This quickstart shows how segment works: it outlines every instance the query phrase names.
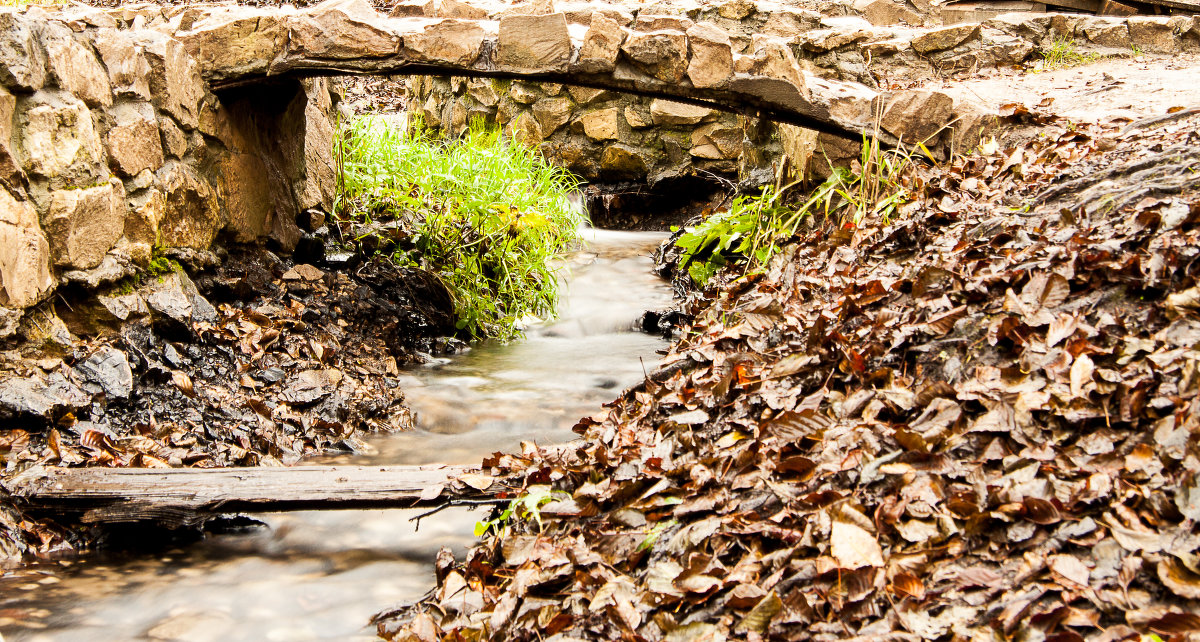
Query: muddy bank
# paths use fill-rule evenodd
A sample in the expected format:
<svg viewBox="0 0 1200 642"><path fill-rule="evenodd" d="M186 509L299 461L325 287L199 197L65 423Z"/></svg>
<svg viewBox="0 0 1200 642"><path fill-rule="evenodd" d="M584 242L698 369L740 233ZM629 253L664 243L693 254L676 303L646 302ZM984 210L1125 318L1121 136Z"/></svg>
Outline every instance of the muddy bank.
<svg viewBox="0 0 1200 642"><path fill-rule="evenodd" d="M9 346L0 383L0 410L8 427L1 442L8 476L36 464L71 466L275 466L292 464L306 455L359 449L362 433L401 430L411 426L397 378L400 366L453 347L454 316L450 295L435 276L420 270L397 268L382 258L322 268L282 258L263 248L244 247L221 253L219 265L189 274L180 263L162 260L163 273L143 275L96 294L69 290L45 316L62 337ZM5 524L11 532L0 540L8 557L89 545L90 536L27 521Z"/></svg>
<svg viewBox="0 0 1200 642"><path fill-rule="evenodd" d="M1185 639L1198 634L1200 483L1196 321L1200 215L1198 115L1105 125L1077 125L1046 114L1026 114L1042 134L1010 147L993 148L920 173L918 199L897 222L810 226L763 275L726 282L690 304L696 318L670 353L667 365L576 429L583 438L567 448L497 456L484 464L535 493L554 492L538 520L520 519L457 559L447 550L438 556L438 588L427 600L385 615L379 629L388 639L421 640L460 636L493 639L985 639L1030 633L1055 639L1139 640L1145 632Z"/></svg>

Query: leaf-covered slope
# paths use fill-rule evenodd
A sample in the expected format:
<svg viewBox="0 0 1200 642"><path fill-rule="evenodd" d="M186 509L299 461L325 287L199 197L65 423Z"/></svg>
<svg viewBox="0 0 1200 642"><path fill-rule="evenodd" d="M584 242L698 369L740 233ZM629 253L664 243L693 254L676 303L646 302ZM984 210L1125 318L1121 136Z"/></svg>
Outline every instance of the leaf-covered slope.
<svg viewBox="0 0 1200 642"><path fill-rule="evenodd" d="M1183 636L1200 634L1200 405L1199 401L1200 141L1195 117L1149 131L1056 131L1020 147L967 158L924 175L924 200L908 217L888 227L810 233L785 251L761 278L734 281L714 299L697 303L695 320L658 372L578 428L584 437L569 448L498 456L487 464L527 486L550 485L572 496L544 509L544 531L524 522L474 548L461 565L440 556L438 588L427 600L384 617L380 632L397 640L467 639L722 640L1139 639L1140 635Z"/></svg>

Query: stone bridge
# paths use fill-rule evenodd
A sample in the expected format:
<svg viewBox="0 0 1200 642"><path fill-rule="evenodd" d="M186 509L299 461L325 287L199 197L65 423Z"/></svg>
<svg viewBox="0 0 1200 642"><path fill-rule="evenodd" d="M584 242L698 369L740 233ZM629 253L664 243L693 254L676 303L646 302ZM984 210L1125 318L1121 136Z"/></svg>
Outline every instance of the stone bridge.
<svg viewBox="0 0 1200 642"><path fill-rule="evenodd" d="M826 16L765 1L728 0L692 15L655 15L651 4L635 12L615 4L561 2L557 11L541 0L490 11L448 0L430 14L427 0L405 0L396 8L416 15L381 15L363 0L332 0L310 8L128 5L105 9L77 5L0 10L0 341L18 332L30 341L58 340L66 329L56 318L54 292L111 288L163 253L198 267L218 260L210 248L219 235L240 243L266 242L284 251L294 251L332 208L337 179L332 149L340 91L320 76L343 74L413 74L510 78L594 87L684 102L779 121L783 151L793 160L815 149L817 136L836 141L821 148L825 158L846 159L857 154L857 137L878 121L884 140L918 141L938 133L958 149L970 148L990 114L939 91L908 90L885 94L873 88L873 68L861 60L891 58L888 68L939 71L947 67L1009 64L1056 39L1169 53L1200 48L1200 17L1099 18L1057 15L951 26L878 28L858 17ZM692 137L692 156L722 159L761 152L757 138L744 145L741 130L723 129L738 140L697 145ZM626 128L634 126L611 106L604 111ZM699 117L675 112L665 115L695 125ZM840 157L828 152L837 140L848 145ZM722 155L700 154L715 144ZM790 148L786 129L798 131ZM131 314L117 305L111 315Z"/></svg>
<svg viewBox="0 0 1200 642"><path fill-rule="evenodd" d="M202 73L216 90L250 84L270 78L339 74L392 74L485 77L562 83L668 99L773 120L831 134L861 134L871 121L872 106L880 94L860 84L821 79L802 70L785 39L758 37L750 54L734 53L729 34L711 23L698 23L676 16L643 16L630 25L627 14L598 3L575 11L506 15L490 20L482 9L456 3L456 15L474 17L389 17L378 12L364 0L330 0L307 10L287 10L224 6L195 7L184 10L158 29L171 32L200 64Z"/></svg>

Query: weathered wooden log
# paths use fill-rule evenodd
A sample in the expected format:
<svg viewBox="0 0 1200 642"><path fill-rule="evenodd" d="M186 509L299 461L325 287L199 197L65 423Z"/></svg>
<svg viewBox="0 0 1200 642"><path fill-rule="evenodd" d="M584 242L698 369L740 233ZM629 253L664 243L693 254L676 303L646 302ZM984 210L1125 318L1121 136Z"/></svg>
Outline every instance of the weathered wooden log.
<svg viewBox="0 0 1200 642"><path fill-rule="evenodd" d="M2 483L14 500L27 510L54 514L93 524L140 522L151 522L170 527L193 525L219 514L324 509L362 509L432 507L459 501L493 498L504 488L489 477L463 467L435 466L301 466L289 467L198 469L140 469L36 467Z"/></svg>

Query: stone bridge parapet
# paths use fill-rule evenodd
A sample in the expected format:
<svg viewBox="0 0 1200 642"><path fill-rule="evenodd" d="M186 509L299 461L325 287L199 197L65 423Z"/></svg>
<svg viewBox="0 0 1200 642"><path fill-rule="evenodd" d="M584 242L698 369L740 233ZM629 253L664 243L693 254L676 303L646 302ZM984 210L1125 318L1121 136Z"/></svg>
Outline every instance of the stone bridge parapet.
<svg viewBox="0 0 1200 642"><path fill-rule="evenodd" d="M794 158L814 146L817 134L854 152L858 135L880 124L883 139L913 141L930 131L967 149L988 113L967 100L918 89L886 92L869 67L856 66L856 54L941 65L1023 52L1060 36L1101 46L1137 45L1147 51L1182 51L1200 44L1200 19L1188 16L1111 18L1048 16L944 27L878 26L856 17L830 17L772 4L729 0L718 6L697 5L670 16L607 4L564 4L558 11L545 0L495 11L450 0L402 3L387 17L362 0L331 0L310 8L254 8L232 5L29 8L0 10L0 339L14 333L25 309L46 302L60 284L116 282L159 253L175 251L200 262L218 234L243 242L268 240L287 251L300 239L299 213L332 207L334 176L331 146L338 95L322 76L342 74L411 74L560 83L779 121L783 148ZM712 129L688 142L692 155L733 155L732 134L718 133L711 118L664 104L647 114L665 124ZM607 111L578 126L596 140L609 141L606 127L624 128L643 115L636 110ZM525 121L546 130L581 119L531 108Z"/></svg>

